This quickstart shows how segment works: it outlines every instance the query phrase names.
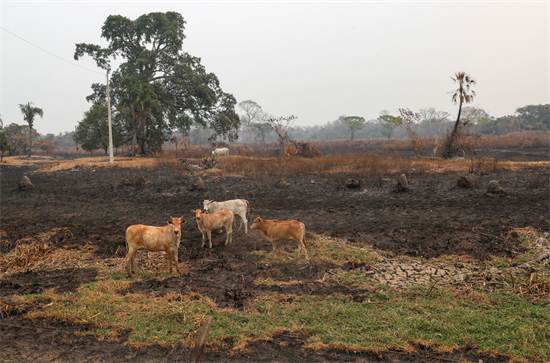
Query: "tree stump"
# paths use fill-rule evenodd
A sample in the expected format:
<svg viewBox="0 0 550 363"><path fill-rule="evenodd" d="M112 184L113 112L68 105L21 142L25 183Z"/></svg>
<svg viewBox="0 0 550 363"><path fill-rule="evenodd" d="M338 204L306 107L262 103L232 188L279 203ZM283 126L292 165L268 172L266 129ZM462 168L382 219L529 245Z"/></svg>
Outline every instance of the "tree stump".
<svg viewBox="0 0 550 363"><path fill-rule="evenodd" d="M401 174L398 178L397 180L396 189L394 189L398 192L406 192L410 190L410 189L407 178L405 174Z"/></svg>
<svg viewBox="0 0 550 363"><path fill-rule="evenodd" d="M361 185L361 181L357 179L352 178L345 180L345 186L350 189L355 189L360 187Z"/></svg>
<svg viewBox="0 0 550 363"><path fill-rule="evenodd" d="M487 187L487 193L492 194L503 194L505 193L504 189L501 186L498 180L490 180Z"/></svg>
<svg viewBox="0 0 550 363"><path fill-rule="evenodd" d="M462 188L468 189L472 189L477 183L478 182L478 178L476 176L472 175L464 175L466 176L461 176L457 181L457 187Z"/></svg>
<svg viewBox="0 0 550 363"><path fill-rule="evenodd" d="M28 190L33 188L33 185L29 177L25 175L19 180L18 185L18 189L21 190Z"/></svg>

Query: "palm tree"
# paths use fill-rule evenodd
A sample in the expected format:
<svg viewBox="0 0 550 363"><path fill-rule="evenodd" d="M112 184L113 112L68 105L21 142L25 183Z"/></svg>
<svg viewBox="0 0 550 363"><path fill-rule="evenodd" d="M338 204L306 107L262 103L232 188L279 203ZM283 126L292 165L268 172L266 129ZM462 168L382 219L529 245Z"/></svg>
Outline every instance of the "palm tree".
<svg viewBox="0 0 550 363"><path fill-rule="evenodd" d="M476 94L472 87L477 82L464 72L457 72L454 77L450 77L454 82L458 84L458 88L452 93L452 102L460 104L456 121L452 131L447 141L443 156L446 157L451 157L454 152L454 148L460 124L460 120L463 104L472 102L474 97Z"/></svg>
<svg viewBox="0 0 550 363"><path fill-rule="evenodd" d="M29 128L28 139L28 157L31 158L32 146L32 130L35 116L38 115L43 118L43 111L40 107L35 107L30 101L26 104L19 104L20 109L24 116L24 120L28 123Z"/></svg>

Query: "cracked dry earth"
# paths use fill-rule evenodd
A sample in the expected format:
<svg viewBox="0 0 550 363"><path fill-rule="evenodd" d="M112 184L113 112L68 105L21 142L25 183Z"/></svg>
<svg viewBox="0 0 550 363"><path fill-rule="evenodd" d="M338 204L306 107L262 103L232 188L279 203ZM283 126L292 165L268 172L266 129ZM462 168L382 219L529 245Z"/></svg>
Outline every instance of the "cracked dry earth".
<svg viewBox="0 0 550 363"><path fill-rule="evenodd" d="M525 258L508 259L509 263L504 266L495 267L495 261L488 260L484 261L475 260L468 256L454 256L448 255L443 258L429 259L406 256L397 256L383 251L372 249L373 263L357 267L356 271L360 271L370 281L375 284L383 284L396 289L407 289L416 285L435 287L462 287L468 285L476 285L480 287L493 285L515 276L524 276L534 272L550 273L550 233L546 232L540 233L528 228L519 231L523 236L529 238L529 243L524 248ZM328 270L327 275L338 275L344 271L340 268ZM514 231L505 238L518 238L518 233ZM319 237L331 243L332 238Z"/></svg>

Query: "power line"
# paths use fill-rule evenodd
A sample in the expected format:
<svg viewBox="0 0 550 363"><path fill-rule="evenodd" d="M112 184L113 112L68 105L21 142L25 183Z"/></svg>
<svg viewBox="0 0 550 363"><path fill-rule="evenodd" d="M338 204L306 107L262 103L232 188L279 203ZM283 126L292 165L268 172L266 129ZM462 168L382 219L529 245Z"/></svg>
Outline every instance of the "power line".
<svg viewBox="0 0 550 363"><path fill-rule="evenodd" d="M90 72L103 75L104 74L97 71L83 66L79 64L62 57L36 44L22 37L15 33L14 33L0 25L0 29L13 36L40 50L45 53L62 61Z"/></svg>

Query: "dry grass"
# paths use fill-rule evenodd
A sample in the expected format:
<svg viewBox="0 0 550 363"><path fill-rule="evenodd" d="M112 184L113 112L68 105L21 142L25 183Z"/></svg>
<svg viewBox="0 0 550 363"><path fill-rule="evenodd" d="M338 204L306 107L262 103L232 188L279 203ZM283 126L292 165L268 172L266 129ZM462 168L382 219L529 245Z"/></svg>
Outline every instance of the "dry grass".
<svg viewBox="0 0 550 363"><path fill-rule="evenodd" d="M219 158L217 167L203 172L209 174L240 175L252 176L261 175L287 176L296 175L306 175L318 173L336 174L341 173L369 176L379 176L403 173L420 172L440 173L449 172L462 172L479 173L528 168L546 168L550 167L550 161L498 161L494 158L489 158L450 160L423 158L407 158L398 156L345 154L310 158L288 157L283 158L279 157L231 156ZM102 168L146 169L166 167L184 171L184 166L181 160L167 156L159 157L116 158L113 165L109 164L107 158L103 157L82 158L71 160L49 161L37 160L15 157L7 157L7 164L21 166L38 165L38 172L54 172L87 168L93 169ZM192 163L199 164L200 159L189 159Z"/></svg>
<svg viewBox="0 0 550 363"><path fill-rule="evenodd" d="M371 152L399 152L408 151L426 155L432 155L433 148L437 145L441 148L442 138L419 138L413 143L408 139L393 139L389 140L385 139L359 140L354 141L344 140L328 140L311 142L325 155ZM550 146L550 132L534 131L525 131L523 132L517 132L500 135L477 135L465 137L469 143L475 142L475 148L498 149L517 149L535 147L546 147ZM256 154L260 152L265 152L266 148L272 153L277 151L276 145L260 146L260 145L252 147ZM416 150L413 150L412 144L414 144Z"/></svg>
<svg viewBox="0 0 550 363"><path fill-rule="evenodd" d="M266 158L231 156L220 160L218 166L224 173L250 175L276 175L283 176L313 174L321 172L331 174L345 173L369 176L378 176L395 174L399 173L424 172L442 173L447 172L494 172L498 170L509 170L525 168L544 168L550 166L550 162L543 161L537 162L518 162L510 161L498 162L493 158L488 158L473 160L443 160L439 159L407 158L392 156L368 155L339 155L335 156L326 156L314 158Z"/></svg>

